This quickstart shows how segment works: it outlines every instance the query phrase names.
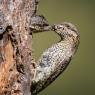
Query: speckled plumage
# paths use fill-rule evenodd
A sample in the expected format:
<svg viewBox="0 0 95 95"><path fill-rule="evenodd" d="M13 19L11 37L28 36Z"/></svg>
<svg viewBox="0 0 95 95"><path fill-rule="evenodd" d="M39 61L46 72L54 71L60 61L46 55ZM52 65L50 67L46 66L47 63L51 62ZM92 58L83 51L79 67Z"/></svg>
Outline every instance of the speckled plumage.
<svg viewBox="0 0 95 95"><path fill-rule="evenodd" d="M61 41L53 45L45 51L43 53L38 61L38 65L36 70L36 74L34 78L34 82L37 83L38 86L36 88L33 93L41 91L42 89L43 88L50 84L54 79L64 71L70 62L71 59L76 51L79 44L79 33L77 31L76 27L70 23L64 22L66 23L55 25L54 28L55 32L61 37ZM48 84L46 81L48 78Z"/></svg>
<svg viewBox="0 0 95 95"><path fill-rule="evenodd" d="M48 31L52 31L54 29L52 27L54 26L50 26L48 22L44 16L42 15L35 15L31 17L30 24L30 31L31 29L30 33L32 34L32 32L37 33L37 32Z"/></svg>
<svg viewBox="0 0 95 95"><path fill-rule="evenodd" d="M30 29L33 31L35 31L35 28L37 32L37 30L40 31L41 29L41 32L44 27L49 25L47 20L46 20L44 16L40 15L35 15L31 17L30 24Z"/></svg>

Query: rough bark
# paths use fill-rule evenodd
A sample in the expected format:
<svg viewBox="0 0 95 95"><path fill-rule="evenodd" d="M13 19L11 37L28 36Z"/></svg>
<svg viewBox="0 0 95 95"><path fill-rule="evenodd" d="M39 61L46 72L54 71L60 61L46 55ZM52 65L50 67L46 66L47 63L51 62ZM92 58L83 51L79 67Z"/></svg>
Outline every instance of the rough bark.
<svg viewBox="0 0 95 95"><path fill-rule="evenodd" d="M39 1L40 0L0 0L0 95L35 95L45 88L52 82L65 70L69 63L72 57L77 49L79 42L79 35L77 31L73 25L68 23L66 24L53 25L49 25L47 20L42 16L36 14L37 9ZM50 31L50 30L54 31L61 37L61 41L58 43L47 49L42 55L40 59L36 65L32 55L32 32L36 32L34 33L45 31ZM67 37L67 33L70 37L68 41L68 39L64 40L63 41L64 35ZM69 32L70 30L70 34L68 34Z"/></svg>
<svg viewBox="0 0 95 95"><path fill-rule="evenodd" d="M0 0L0 30L1 28L0 32L4 32L5 33L1 33L0 38L0 56L1 54L0 63L0 95L30 95L30 88L33 75L34 65L32 57L32 37L29 33L29 28L30 20L31 16L35 15L36 13L38 1L36 0Z"/></svg>

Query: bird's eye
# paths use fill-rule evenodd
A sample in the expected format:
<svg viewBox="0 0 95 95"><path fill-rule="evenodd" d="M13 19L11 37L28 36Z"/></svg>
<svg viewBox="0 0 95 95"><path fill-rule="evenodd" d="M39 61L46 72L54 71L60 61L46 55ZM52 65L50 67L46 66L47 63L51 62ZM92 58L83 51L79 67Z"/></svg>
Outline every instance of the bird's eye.
<svg viewBox="0 0 95 95"><path fill-rule="evenodd" d="M64 30L64 26L62 29Z"/></svg>
<svg viewBox="0 0 95 95"><path fill-rule="evenodd" d="M70 27L68 24L67 26L68 30Z"/></svg>

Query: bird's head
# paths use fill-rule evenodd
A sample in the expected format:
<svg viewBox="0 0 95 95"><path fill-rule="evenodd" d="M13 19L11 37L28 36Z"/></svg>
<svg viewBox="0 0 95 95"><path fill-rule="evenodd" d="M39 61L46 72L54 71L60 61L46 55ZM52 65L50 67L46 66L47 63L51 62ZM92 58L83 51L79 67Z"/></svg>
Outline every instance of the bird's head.
<svg viewBox="0 0 95 95"><path fill-rule="evenodd" d="M80 36L76 28L73 24L66 22L65 22L61 24L54 25L54 30L61 38L61 40L67 39L67 41L69 37L69 41L72 39L74 43L74 47L76 47L77 48L79 44L80 38Z"/></svg>
<svg viewBox="0 0 95 95"><path fill-rule="evenodd" d="M67 22L63 22L65 23L55 25L54 27L57 34L58 34L62 37L68 36L71 37L75 37L79 36L79 34L76 28L73 24Z"/></svg>

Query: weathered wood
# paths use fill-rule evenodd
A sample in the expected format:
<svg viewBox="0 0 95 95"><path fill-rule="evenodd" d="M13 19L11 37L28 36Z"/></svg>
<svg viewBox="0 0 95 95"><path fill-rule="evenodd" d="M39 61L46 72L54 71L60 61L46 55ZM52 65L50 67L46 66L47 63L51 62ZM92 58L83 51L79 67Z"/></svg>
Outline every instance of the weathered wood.
<svg viewBox="0 0 95 95"><path fill-rule="evenodd" d="M40 0L0 0L0 95L35 95L45 88L52 82L65 70L69 63L72 57L76 51L79 44L79 35L75 26L69 23L49 25L47 20L42 16L36 14L38 2ZM47 49L42 55L40 59L36 65L35 63L32 54L32 32L36 32L34 33L45 31L52 31L50 30L54 31L60 36L61 40L56 44Z"/></svg>
<svg viewBox="0 0 95 95"><path fill-rule="evenodd" d="M31 15L32 16L36 14L37 6L38 1L34 0L0 0L0 15L1 22L0 27L5 29L3 29L4 34L0 35L2 37L0 41L1 41L0 46L1 50L1 54L2 58L4 55L4 59L0 64L0 95L30 95L30 88L33 71L31 74L32 69L34 69L33 65L32 52L32 37L29 33L29 27ZM4 36L2 35L6 35L6 37ZM1 18L2 16L3 18L3 19ZM11 31L10 29L11 26ZM4 40L5 39L7 40Z"/></svg>

